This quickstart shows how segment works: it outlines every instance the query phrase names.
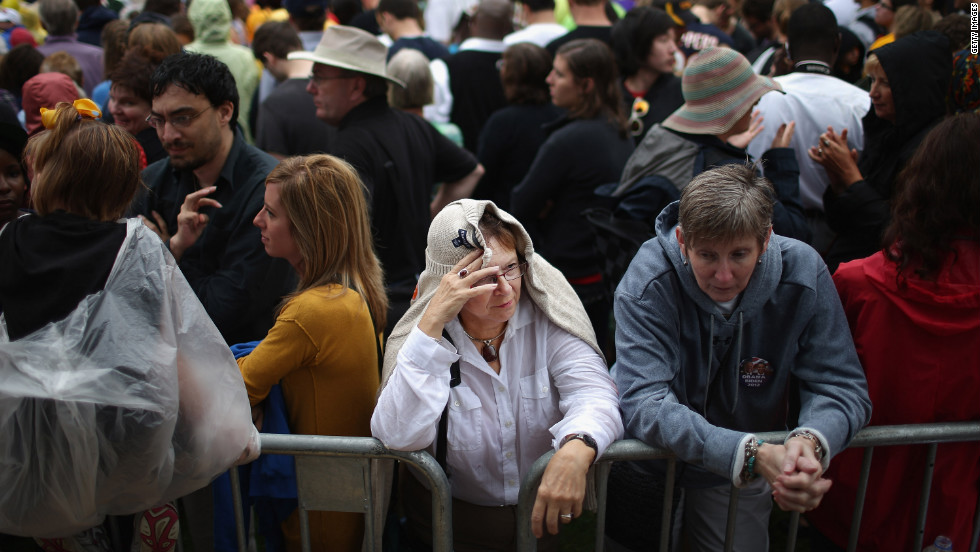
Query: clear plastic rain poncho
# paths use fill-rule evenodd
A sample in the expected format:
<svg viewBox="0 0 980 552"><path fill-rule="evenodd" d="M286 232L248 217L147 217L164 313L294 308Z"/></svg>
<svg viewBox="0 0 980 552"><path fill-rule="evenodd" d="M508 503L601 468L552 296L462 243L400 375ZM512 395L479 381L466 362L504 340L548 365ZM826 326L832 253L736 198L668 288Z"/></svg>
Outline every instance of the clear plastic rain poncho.
<svg viewBox="0 0 980 552"><path fill-rule="evenodd" d="M136 219L128 220L127 234L103 291L86 297L66 319L50 324L15 342L9 342L5 321L0 317L0 533L37 537L65 537L101 523L106 514L132 514L198 490L237 461L247 450L251 458L258 454L258 436L252 424L247 396L237 365L223 339L159 239Z"/></svg>

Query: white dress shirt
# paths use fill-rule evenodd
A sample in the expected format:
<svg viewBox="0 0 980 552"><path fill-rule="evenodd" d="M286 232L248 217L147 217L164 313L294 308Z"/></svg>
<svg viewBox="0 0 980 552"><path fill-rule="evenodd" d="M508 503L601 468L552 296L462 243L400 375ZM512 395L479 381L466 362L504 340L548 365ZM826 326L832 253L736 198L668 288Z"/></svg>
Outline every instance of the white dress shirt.
<svg viewBox="0 0 980 552"><path fill-rule="evenodd" d="M750 143L747 149L753 159L758 159L769 149L780 124L796 121L795 131L790 145L795 151L800 169L800 197L804 209L816 209L823 212L823 194L829 183L829 178L824 168L809 157L807 149L818 144L819 137L830 125L838 135L845 127L848 131L848 147L857 149L859 153L864 148L862 119L870 108L870 99L867 92L833 76L816 73L795 72L773 79L781 85L785 94L770 92L762 96L757 108L764 118L763 124L764 128Z"/></svg>
<svg viewBox="0 0 980 552"><path fill-rule="evenodd" d="M515 32L511 33L504 37L503 42L508 46L522 42L529 42L537 45L543 48L549 43L559 37L568 33L568 29L557 23L535 23Z"/></svg>
<svg viewBox="0 0 980 552"><path fill-rule="evenodd" d="M516 505L521 480L535 460L570 434L587 433L596 440L600 454L623 433L617 390L600 356L582 340L555 326L525 295L508 325L499 349L501 369L498 375L486 362L473 342L465 336L457 319L445 326L457 348L443 339L436 341L415 327L398 354L396 368L380 396L371 422L372 434L394 450L433 450L443 409L449 404L447 460L454 497L482 506ZM449 389L449 366L460 358L461 385Z"/></svg>

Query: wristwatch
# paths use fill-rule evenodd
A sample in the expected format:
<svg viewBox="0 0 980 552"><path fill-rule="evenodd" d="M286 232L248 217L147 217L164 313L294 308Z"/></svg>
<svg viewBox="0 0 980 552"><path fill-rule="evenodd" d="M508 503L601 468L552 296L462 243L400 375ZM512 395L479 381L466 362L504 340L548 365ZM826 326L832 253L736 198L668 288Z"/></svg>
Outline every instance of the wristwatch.
<svg viewBox="0 0 980 552"><path fill-rule="evenodd" d="M574 434L570 434L564 437L561 441L559 447L560 448L572 440L579 440L594 450L596 454L595 460L598 458L598 445L594 438L585 433L576 433Z"/></svg>

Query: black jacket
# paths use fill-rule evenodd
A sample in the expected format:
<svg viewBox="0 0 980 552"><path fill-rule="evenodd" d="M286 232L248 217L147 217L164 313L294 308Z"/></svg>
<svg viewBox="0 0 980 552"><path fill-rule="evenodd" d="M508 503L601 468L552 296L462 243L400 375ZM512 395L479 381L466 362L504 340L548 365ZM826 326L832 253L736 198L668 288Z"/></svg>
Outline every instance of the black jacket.
<svg viewBox="0 0 980 552"><path fill-rule="evenodd" d="M832 271L842 262L869 256L881 249L882 234L890 219L891 202L896 178L929 130L945 116L945 99L952 70L952 63L947 39L938 32L926 31L910 35L874 51L890 83L896 117L894 124L878 117L872 108L863 120L865 143L858 165L864 179L855 183L838 195L829 187L823 196L828 225L838 234L827 256L828 266Z"/></svg>

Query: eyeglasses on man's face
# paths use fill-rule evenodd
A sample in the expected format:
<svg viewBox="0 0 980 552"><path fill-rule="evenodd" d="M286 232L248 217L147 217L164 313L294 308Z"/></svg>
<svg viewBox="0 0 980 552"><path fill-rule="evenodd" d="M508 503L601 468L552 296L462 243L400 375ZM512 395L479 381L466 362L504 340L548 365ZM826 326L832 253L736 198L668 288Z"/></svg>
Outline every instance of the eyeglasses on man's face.
<svg viewBox="0 0 980 552"><path fill-rule="evenodd" d="M527 261L522 263L509 265L505 270L495 275L488 276L481 279L472 285L471 288L485 285L496 284L501 277L508 281L511 281L522 277L526 272L528 265Z"/></svg>
<svg viewBox="0 0 980 552"><path fill-rule="evenodd" d="M335 76L323 75L318 75L315 73L311 72L308 78L315 84L313 85L320 86L324 82L331 80L340 80L353 78L353 75L348 74L344 73Z"/></svg>
<svg viewBox="0 0 980 552"><path fill-rule="evenodd" d="M192 114L184 114L168 117L161 116L152 114L146 118L145 122L155 129L160 130L168 123L175 129L184 129L190 126L193 121L205 112L214 107L209 105L208 107Z"/></svg>

